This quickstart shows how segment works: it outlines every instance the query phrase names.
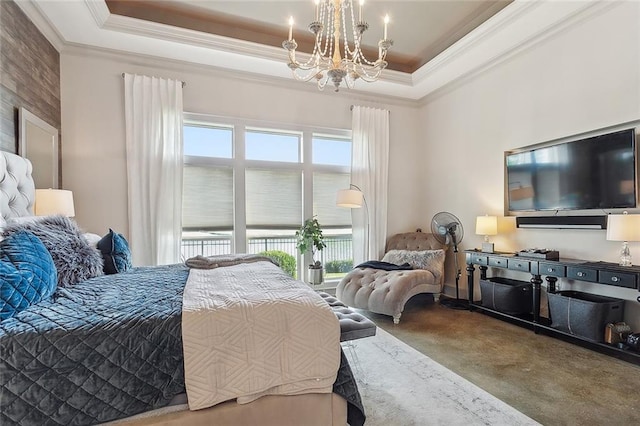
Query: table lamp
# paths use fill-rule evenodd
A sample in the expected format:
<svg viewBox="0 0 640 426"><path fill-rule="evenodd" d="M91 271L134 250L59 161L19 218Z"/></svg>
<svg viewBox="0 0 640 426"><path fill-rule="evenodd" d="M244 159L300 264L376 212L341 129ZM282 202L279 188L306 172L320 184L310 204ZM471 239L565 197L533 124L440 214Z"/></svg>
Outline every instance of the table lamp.
<svg viewBox="0 0 640 426"><path fill-rule="evenodd" d="M628 244L629 241L640 241L640 215L636 214L628 214L626 211L621 214L612 214L608 216L606 239L610 241L622 241L623 245L620 254L619 266L632 266L631 256Z"/></svg>
<svg viewBox="0 0 640 426"><path fill-rule="evenodd" d="M482 244L481 252L494 253L494 244L489 242L489 235L497 235L497 217L485 215L486 216L478 216L476 222L476 235L484 235L484 241Z"/></svg>
<svg viewBox="0 0 640 426"><path fill-rule="evenodd" d="M68 190L54 189L36 189L35 194L35 203L34 212L36 216L61 215L69 217L75 217L75 212L72 191Z"/></svg>

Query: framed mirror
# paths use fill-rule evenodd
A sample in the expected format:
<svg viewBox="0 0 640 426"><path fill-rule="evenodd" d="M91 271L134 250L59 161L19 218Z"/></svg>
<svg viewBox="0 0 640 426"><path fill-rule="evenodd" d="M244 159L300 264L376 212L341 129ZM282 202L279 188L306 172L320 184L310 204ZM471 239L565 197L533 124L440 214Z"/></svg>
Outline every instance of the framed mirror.
<svg viewBox="0 0 640 426"><path fill-rule="evenodd" d="M54 189L59 188L58 175L58 130L35 115L24 108L20 108L19 113L20 128L19 137L19 155L29 159L33 166L33 173L32 173L36 188L43 189L51 188Z"/></svg>

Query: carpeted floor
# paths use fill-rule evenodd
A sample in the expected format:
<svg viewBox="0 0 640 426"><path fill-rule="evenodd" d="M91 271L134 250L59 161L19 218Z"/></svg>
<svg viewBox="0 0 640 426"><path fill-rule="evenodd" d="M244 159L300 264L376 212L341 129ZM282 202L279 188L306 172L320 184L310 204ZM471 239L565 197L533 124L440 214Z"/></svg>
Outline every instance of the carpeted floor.
<svg viewBox="0 0 640 426"><path fill-rule="evenodd" d="M408 302L399 325L394 325L391 317L359 311L374 321L379 327L543 425L640 425L640 367L549 336L535 334L530 330L475 312L452 310L434 303L429 295L418 295Z"/></svg>

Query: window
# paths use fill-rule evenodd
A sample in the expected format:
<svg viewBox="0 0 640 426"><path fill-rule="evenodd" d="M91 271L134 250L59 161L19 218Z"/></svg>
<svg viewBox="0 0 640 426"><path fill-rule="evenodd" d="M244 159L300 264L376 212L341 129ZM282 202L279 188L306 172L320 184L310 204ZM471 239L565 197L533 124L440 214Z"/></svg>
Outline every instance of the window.
<svg viewBox="0 0 640 426"><path fill-rule="evenodd" d="M312 141L313 147L313 164L321 164L341 166L350 167L351 163L351 140L349 139L321 136L315 136Z"/></svg>
<svg viewBox="0 0 640 426"><path fill-rule="evenodd" d="M245 134L246 148L245 147L246 159L251 160L292 162L295 163L300 161L300 139L299 135L253 130L247 130Z"/></svg>
<svg viewBox="0 0 640 426"><path fill-rule="evenodd" d="M337 207L335 201L337 190L349 187L350 179L351 147L350 132L258 123L192 114L186 114L184 132L183 250L184 259L199 254L257 253L273 250L284 252L296 259L299 278L303 278L309 258L302 260L296 250L295 231L299 229L305 218L315 215L321 223L327 246L320 255L326 271L325 281L336 279L351 269L351 210Z"/></svg>
<svg viewBox="0 0 640 426"><path fill-rule="evenodd" d="M182 224L183 228L182 255L184 259L200 254L206 256L232 253L233 207L233 168L229 161L233 156L233 127L216 125L192 120L184 124L184 154L185 162L183 176L183 201Z"/></svg>
<svg viewBox="0 0 640 426"><path fill-rule="evenodd" d="M214 157L221 158L232 158L233 138L233 129L231 128L202 126L193 124L184 126L184 156Z"/></svg>

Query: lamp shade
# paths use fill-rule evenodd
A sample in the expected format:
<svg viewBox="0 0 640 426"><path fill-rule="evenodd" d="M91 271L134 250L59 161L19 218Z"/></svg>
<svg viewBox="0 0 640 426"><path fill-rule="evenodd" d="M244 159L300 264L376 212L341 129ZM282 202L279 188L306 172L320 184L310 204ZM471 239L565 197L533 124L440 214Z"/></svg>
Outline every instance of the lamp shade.
<svg viewBox="0 0 640 426"><path fill-rule="evenodd" d="M360 191L352 189L344 189L338 191L337 195L336 204L338 207L353 208L361 208L363 204L363 193Z"/></svg>
<svg viewBox="0 0 640 426"><path fill-rule="evenodd" d="M606 236L607 240L614 241L640 241L640 214L612 214L608 215L607 232Z"/></svg>
<svg viewBox="0 0 640 426"><path fill-rule="evenodd" d="M36 189L35 200L35 215L39 216L56 215L63 215L69 217L75 216L73 197L73 191L56 189Z"/></svg>
<svg viewBox="0 0 640 426"><path fill-rule="evenodd" d="M476 222L476 235L497 235L497 216L478 216Z"/></svg>

